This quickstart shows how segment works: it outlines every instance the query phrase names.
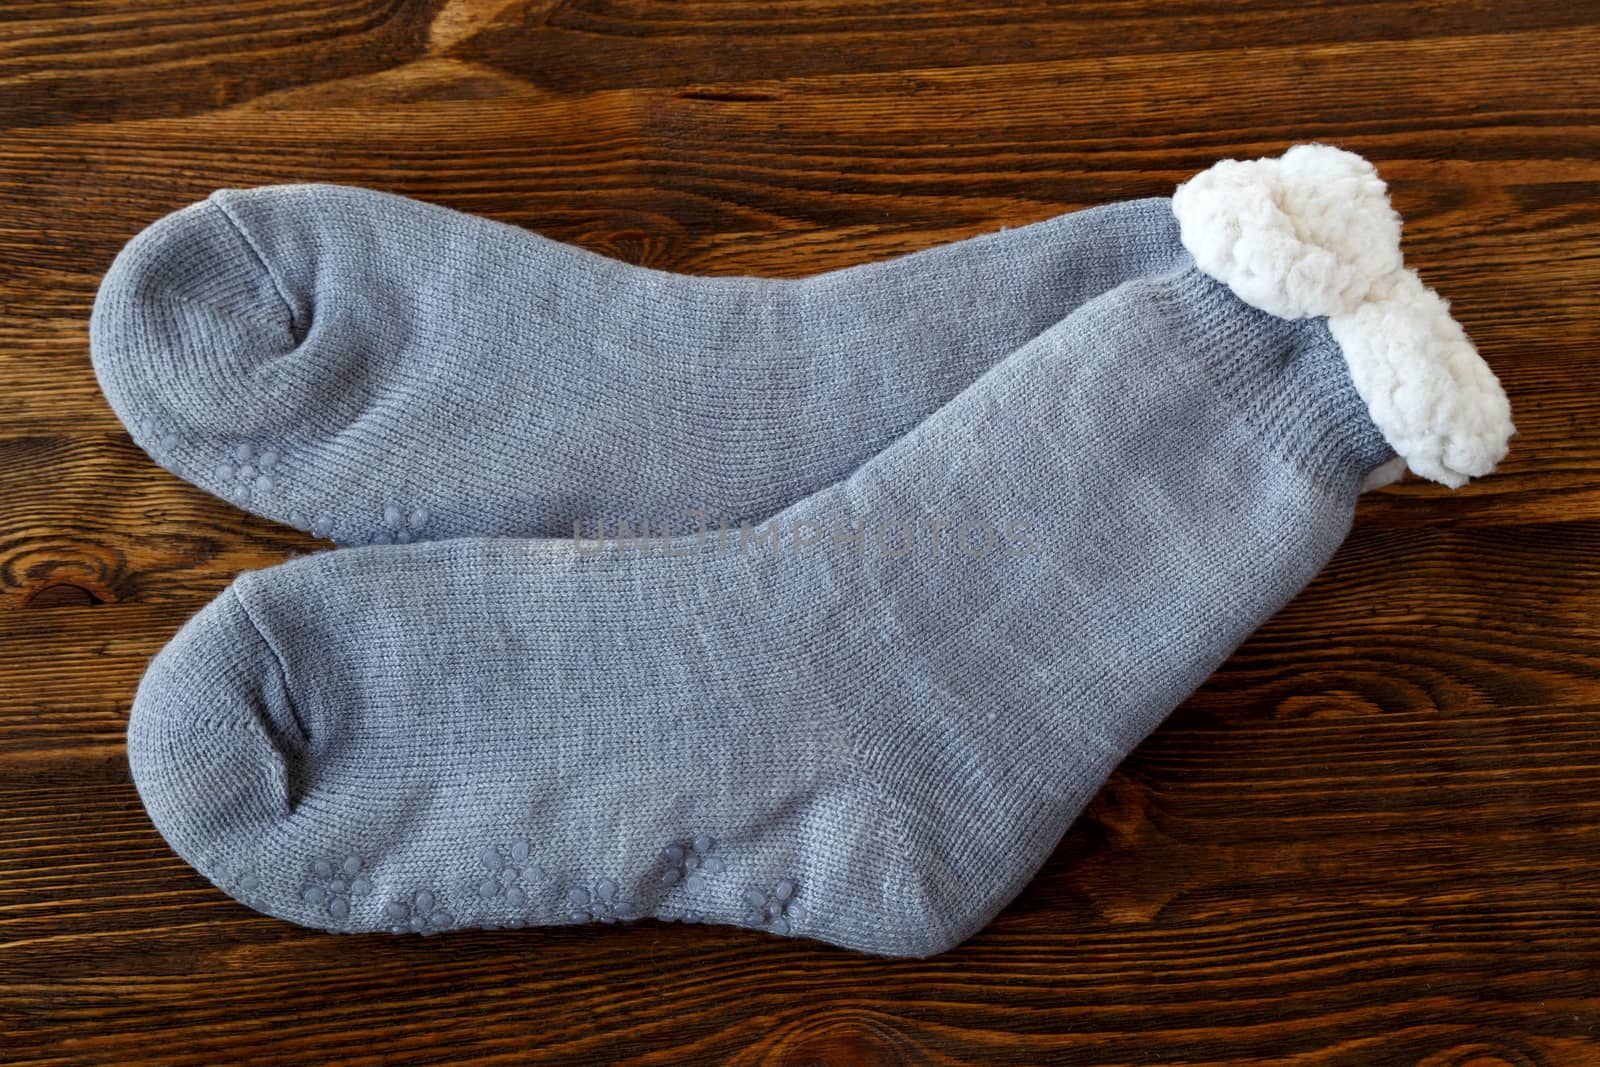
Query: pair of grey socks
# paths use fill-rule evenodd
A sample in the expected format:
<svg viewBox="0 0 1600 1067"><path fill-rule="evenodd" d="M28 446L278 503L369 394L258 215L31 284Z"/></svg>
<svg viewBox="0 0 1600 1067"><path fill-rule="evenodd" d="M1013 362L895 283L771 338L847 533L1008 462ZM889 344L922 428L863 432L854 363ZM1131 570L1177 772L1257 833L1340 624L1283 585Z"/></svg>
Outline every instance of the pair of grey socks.
<svg viewBox="0 0 1600 1067"><path fill-rule="evenodd" d="M1217 164L1166 198L1109 206L879 264L797 281L691 279L622 265L506 227L378 193L316 186L225 192L156 223L118 256L96 303L91 344L102 387L138 442L169 470L254 511L342 542L376 542L242 575L151 663L129 724L129 761L150 816L174 849L218 886L260 911L331 931L423 931L648 918L741 924L885 955L932 955L974 934L1026 883L1111 770L1259 624L1308 582L1345 536L1359 492L1410 468L1451 485L1489 471L1513 432L1503 392L1441 303L1404 265L1383 183L1359 156L1305 145L1277 159Z"/></svg>

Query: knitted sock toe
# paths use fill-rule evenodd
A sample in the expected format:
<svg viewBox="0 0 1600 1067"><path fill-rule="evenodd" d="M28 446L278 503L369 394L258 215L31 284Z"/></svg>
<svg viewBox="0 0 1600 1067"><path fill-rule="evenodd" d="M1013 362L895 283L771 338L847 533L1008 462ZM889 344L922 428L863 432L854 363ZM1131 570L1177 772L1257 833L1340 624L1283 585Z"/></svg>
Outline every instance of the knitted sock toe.
<svg viewBox="0 0 1600 1067"><path fill-rule="evenodd" d="M1097 208L891 260L798 280L688 278L624 264L511 227L380 192L329 186L284 186L219 193L156 224L130 242L102 283L91 326L92 353L103 390L140 445L177 475L261 515L349 544L464 535L571 536L575 522L692 526L703 516L730 521L769 514L849 473L1022 344L1084 302L1132 277L1161 272L1187 260L1167 200L1145 200Z"/></svg>

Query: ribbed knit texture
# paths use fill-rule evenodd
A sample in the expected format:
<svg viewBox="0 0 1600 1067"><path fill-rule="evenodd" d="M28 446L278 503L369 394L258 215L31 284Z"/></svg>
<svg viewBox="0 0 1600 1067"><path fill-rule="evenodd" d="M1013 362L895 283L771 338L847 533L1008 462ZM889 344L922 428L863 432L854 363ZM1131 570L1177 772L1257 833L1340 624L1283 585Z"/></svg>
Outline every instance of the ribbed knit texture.
<svg viewBox="0 0 1600 1067"><path fill-rule="evenodd" d="M103 390L139 445L177 475L256 513L349 544L470 535L571 536L574 521L696 525L699 512L725 519L765 516L850 473L1009 353L1084 302L1128 279L1188 263L1166 198L1105 206L879 263L797 280L691 278L627 265L505 225L399 197L353 188L309 185L222 192L153 224L123 250L103 282L90 326L94 362Z"/></svg>
<svg viewBox="0 0 1600 1067"><path fill-rule="evenodd" d="M658 918L740 923L892 956L938 953L976 932L1028 881L1112 769L1260 623L1304 587L1347 533L1362 476L1393 455L1369 419L1322 321L1285 322L1248 307L1192 267L1119 286L1044 332L850 476L771 518L779 549L681 540L587 550L569 540L463 540L319 554L241 577L155 660L134 701L128 748L138 788L158 828L191 864L247 904L298 923L340 931L419 930ZM803 550L796 546L813 529L864 532Z"/></svg>

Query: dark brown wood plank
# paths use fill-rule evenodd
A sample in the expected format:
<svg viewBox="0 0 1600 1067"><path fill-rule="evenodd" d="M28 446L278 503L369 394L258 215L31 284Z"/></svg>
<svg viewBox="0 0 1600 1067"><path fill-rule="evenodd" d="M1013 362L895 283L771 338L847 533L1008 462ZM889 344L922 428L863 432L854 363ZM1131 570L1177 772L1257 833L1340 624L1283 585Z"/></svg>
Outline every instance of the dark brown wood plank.
<svg viewBox="0 0 1600 1067"><path fill-rule="evenodd" d="M867 4L834 2L794 6L768 2L678 3L673 0L596 0L559 5L534 29L515 16L496 19L452 52L514 72L532 83L568 91L703 82L747 82L769 78L777 68L787 77L837 73L892 72L928 67L977 67L1065 56L1169 56L1174 52L1239 52L1249 49L1414 40L1436 41L1487 30L1587 26L1596 22L1595 11L1554 0L1508 4L1488 3L1362 2L1309 5L1289 0L1253 3L1122 0L1076 4L963 2L929 5L906 0Z"/></svg>
<svg viewBox="0 0 1600 1067"><path fill-rule="evenodd" d="M34 1L10 4L0 31L0 126L66 123L104 118L188 114L251 98L280 88L324 80L333 69L352 74L384 69L399 59L423 54L427 46L426 31L437 4L413 4L368 0L327 0L311 4L286 0L245 3L156 0L111 4L69 4Z"/></svg>
<svg viewBox="0 0 1600 1067"><path fill-rule="evenodd" d="M1600 9L1568 2L1105 0L1083 3L454 0L259 0L191 4L19 1L0 14L0 1063L70 1064L361 1063L1092 1063L1591 1064L1600 1061L1600 330ZM1158 195L1219 156L1271 153L1299 139L1326 139L1368 154L1391 181L1412 261L1443 291L1508 386L1520 431L1503 473L1457 493L1409 480L1364 500L1351 538L1320 578L1253 638L1119 770L1028 890L971 943L929 962L888 962L732 930L654 924L433 938L327 937L256 915L215 891L167 850L140 809L121 747L128 706L147 658L238 572L320 546L177 482L135 449L99 395L87 356L86 320L99 278L121 244L151 220L220 186L315 179L373 186L488 215L641 264L696 273L796 276L904 252L1118 197Z"/></svg>

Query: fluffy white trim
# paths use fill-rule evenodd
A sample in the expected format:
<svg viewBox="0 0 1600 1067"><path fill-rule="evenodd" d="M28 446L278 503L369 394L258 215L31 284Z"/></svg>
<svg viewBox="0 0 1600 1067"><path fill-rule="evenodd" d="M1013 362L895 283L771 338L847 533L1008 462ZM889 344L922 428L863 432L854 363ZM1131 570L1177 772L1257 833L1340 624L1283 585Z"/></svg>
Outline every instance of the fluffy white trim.
<svg viewBox="0 0 1600 1067"><path fill-rule="evenodd" d="M1503 388L1448 310L1448 304L1405 267L1399 243L1400 221L1372 164L1358 155L1325 145L1304 144L1277 158L1222 161L1178 187L1172 201L1184 244L1201 270L1226 284L1246 303L1286 319L1324 316L1347 361L1353 383L1387 442L1416 474L1455 487L1490 471L1505 454L1513 428Z"/></svg>

